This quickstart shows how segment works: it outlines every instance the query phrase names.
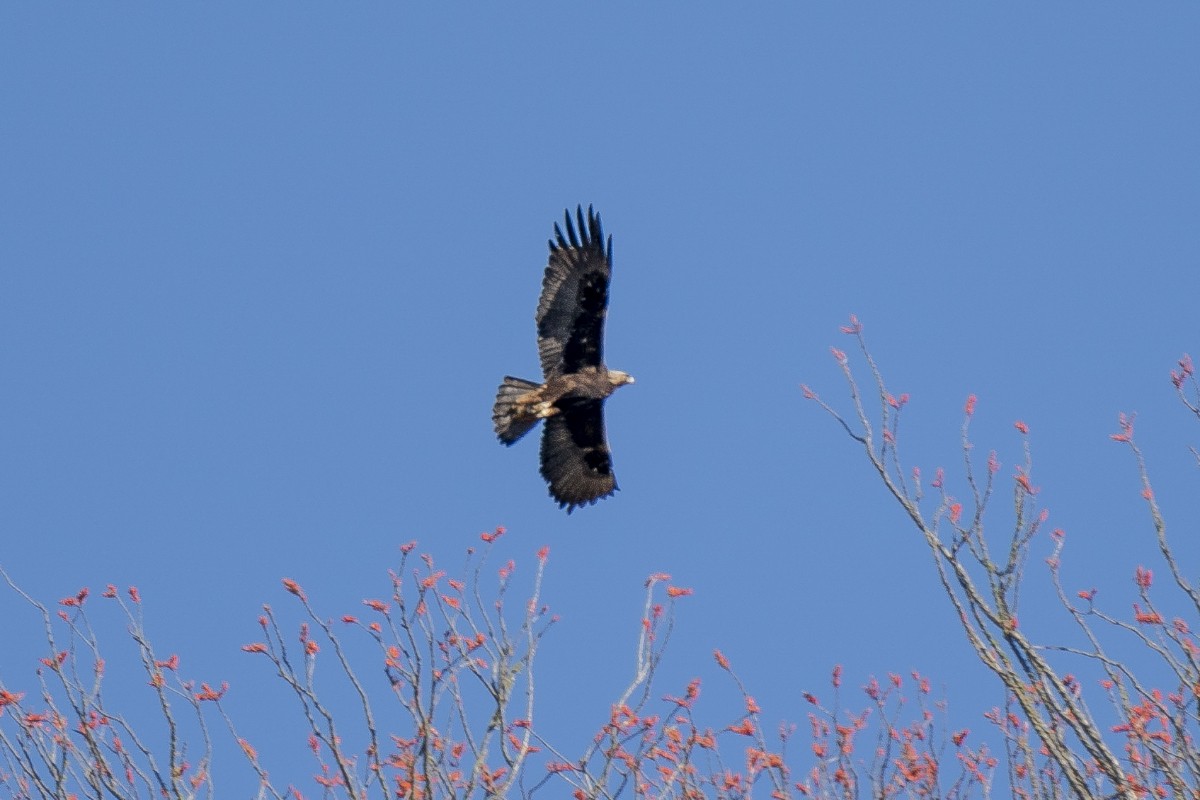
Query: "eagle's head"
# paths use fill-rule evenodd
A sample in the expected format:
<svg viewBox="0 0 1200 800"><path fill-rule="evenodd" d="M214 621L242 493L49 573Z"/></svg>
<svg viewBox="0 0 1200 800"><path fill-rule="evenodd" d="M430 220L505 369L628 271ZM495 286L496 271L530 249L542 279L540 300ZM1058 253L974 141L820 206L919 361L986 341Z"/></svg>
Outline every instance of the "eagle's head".
<svg viewBox="0 0 1200 800"><path fill-rule="evenodd" d="M635 379L627 373L610 369L607 373L609 383L615 388L627 384L631 384L635 383Z"/></svg>

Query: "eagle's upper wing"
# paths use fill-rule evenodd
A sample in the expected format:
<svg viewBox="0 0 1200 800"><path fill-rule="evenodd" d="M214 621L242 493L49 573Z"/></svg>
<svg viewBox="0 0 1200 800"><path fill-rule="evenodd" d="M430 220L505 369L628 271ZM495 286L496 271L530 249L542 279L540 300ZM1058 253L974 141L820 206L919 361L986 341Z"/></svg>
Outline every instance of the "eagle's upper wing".
<svg viewBox="0 0 1200 800"><path fill-rule="evenodd" d="M540 360L545 377L579 372L583 367L596 367L602 364L603 327L608 300L608 290L611 272L611 236L605 243L599 217L589 205L586 224L581 207L577 208L578 232L568 212L564 214L566 234L555 224L556 239L549 241L550 254L536 315Z"/></svg>
<svg viewBox="0 0 1200 800"><path fill-rule="evenodd" d="M618 488L612 470L611 456L606 440L603 417L603 400L586 398L565 398L559 402L560 413L546 419L541 446L541 474L549 484L550 494L570 513L574 507L593 503L597 500L610 495Z"/></svg>

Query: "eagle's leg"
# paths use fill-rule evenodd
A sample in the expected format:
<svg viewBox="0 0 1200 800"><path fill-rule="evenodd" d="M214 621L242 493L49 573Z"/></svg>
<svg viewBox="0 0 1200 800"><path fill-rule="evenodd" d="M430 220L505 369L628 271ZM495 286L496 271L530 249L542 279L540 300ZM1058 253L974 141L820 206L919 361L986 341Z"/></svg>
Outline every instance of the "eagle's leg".
<svg viewBox="0 0 1200 800"><path fill-rule="evenodd" d="M533 408L535 416L540 419L544 419L555 415L559 413L560 409L549 400L534 403Z"/></svg>
<svg viewBox="0 0 1200 800"><path fill-rule="evenodd" d="M559 414L561 410L554 405L554 399L544 399L545 387L543 386L534 391L529 392L517 398L515 404L519 416L534 419L543 419Z"/></svg>

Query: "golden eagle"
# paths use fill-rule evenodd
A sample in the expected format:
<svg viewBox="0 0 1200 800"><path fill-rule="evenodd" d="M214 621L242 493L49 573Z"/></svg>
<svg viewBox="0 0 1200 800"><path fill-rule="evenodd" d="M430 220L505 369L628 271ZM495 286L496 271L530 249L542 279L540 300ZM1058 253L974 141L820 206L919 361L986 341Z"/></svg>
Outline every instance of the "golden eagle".
<svg viewBox="0 0 1200 800"><path fill-rule="evenodd" d="M536 315L540 359L545 382L541 384L507 375L499 387L493 411L494 430L502 444L512 445L536 425L539 420L545 419L541 448L541 474L548 483L550 495L569 513L576 507L591 504L617 490L603 419L603 401L621 385L635 382L631 375L605 367L602 356L603 329L607 306L612 257L611 237L604 239L599 215L589 206L586 222L580 205L574 224L568 209L564 214L566 234L555 224L555 238L549 241L550 254Z"/></svg>

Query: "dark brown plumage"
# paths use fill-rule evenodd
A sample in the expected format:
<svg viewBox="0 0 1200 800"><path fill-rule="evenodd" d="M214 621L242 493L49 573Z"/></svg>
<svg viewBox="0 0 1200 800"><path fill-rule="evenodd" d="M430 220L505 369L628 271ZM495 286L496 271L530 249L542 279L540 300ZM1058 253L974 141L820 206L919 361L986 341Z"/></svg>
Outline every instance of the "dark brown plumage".
<svg viewBox="0 0 1200 800"><path fill-rule="evenodd" d="M607 369L603 362L603 330L607 307L612 255L611 238L604 240L599 216L589 207L586 219L580 206L576 213L577 228L568 210L564 215L566 235L557 223L535 318L544 384L507 376L499 387L492 414L497 436L504 445L512 445L544 418L545 422L541 448L541 474L548 483L551 496L570 513L575 507L590 504L617 491L603 418L603 401L620 386L635 380L626 373Z"/></svg>

